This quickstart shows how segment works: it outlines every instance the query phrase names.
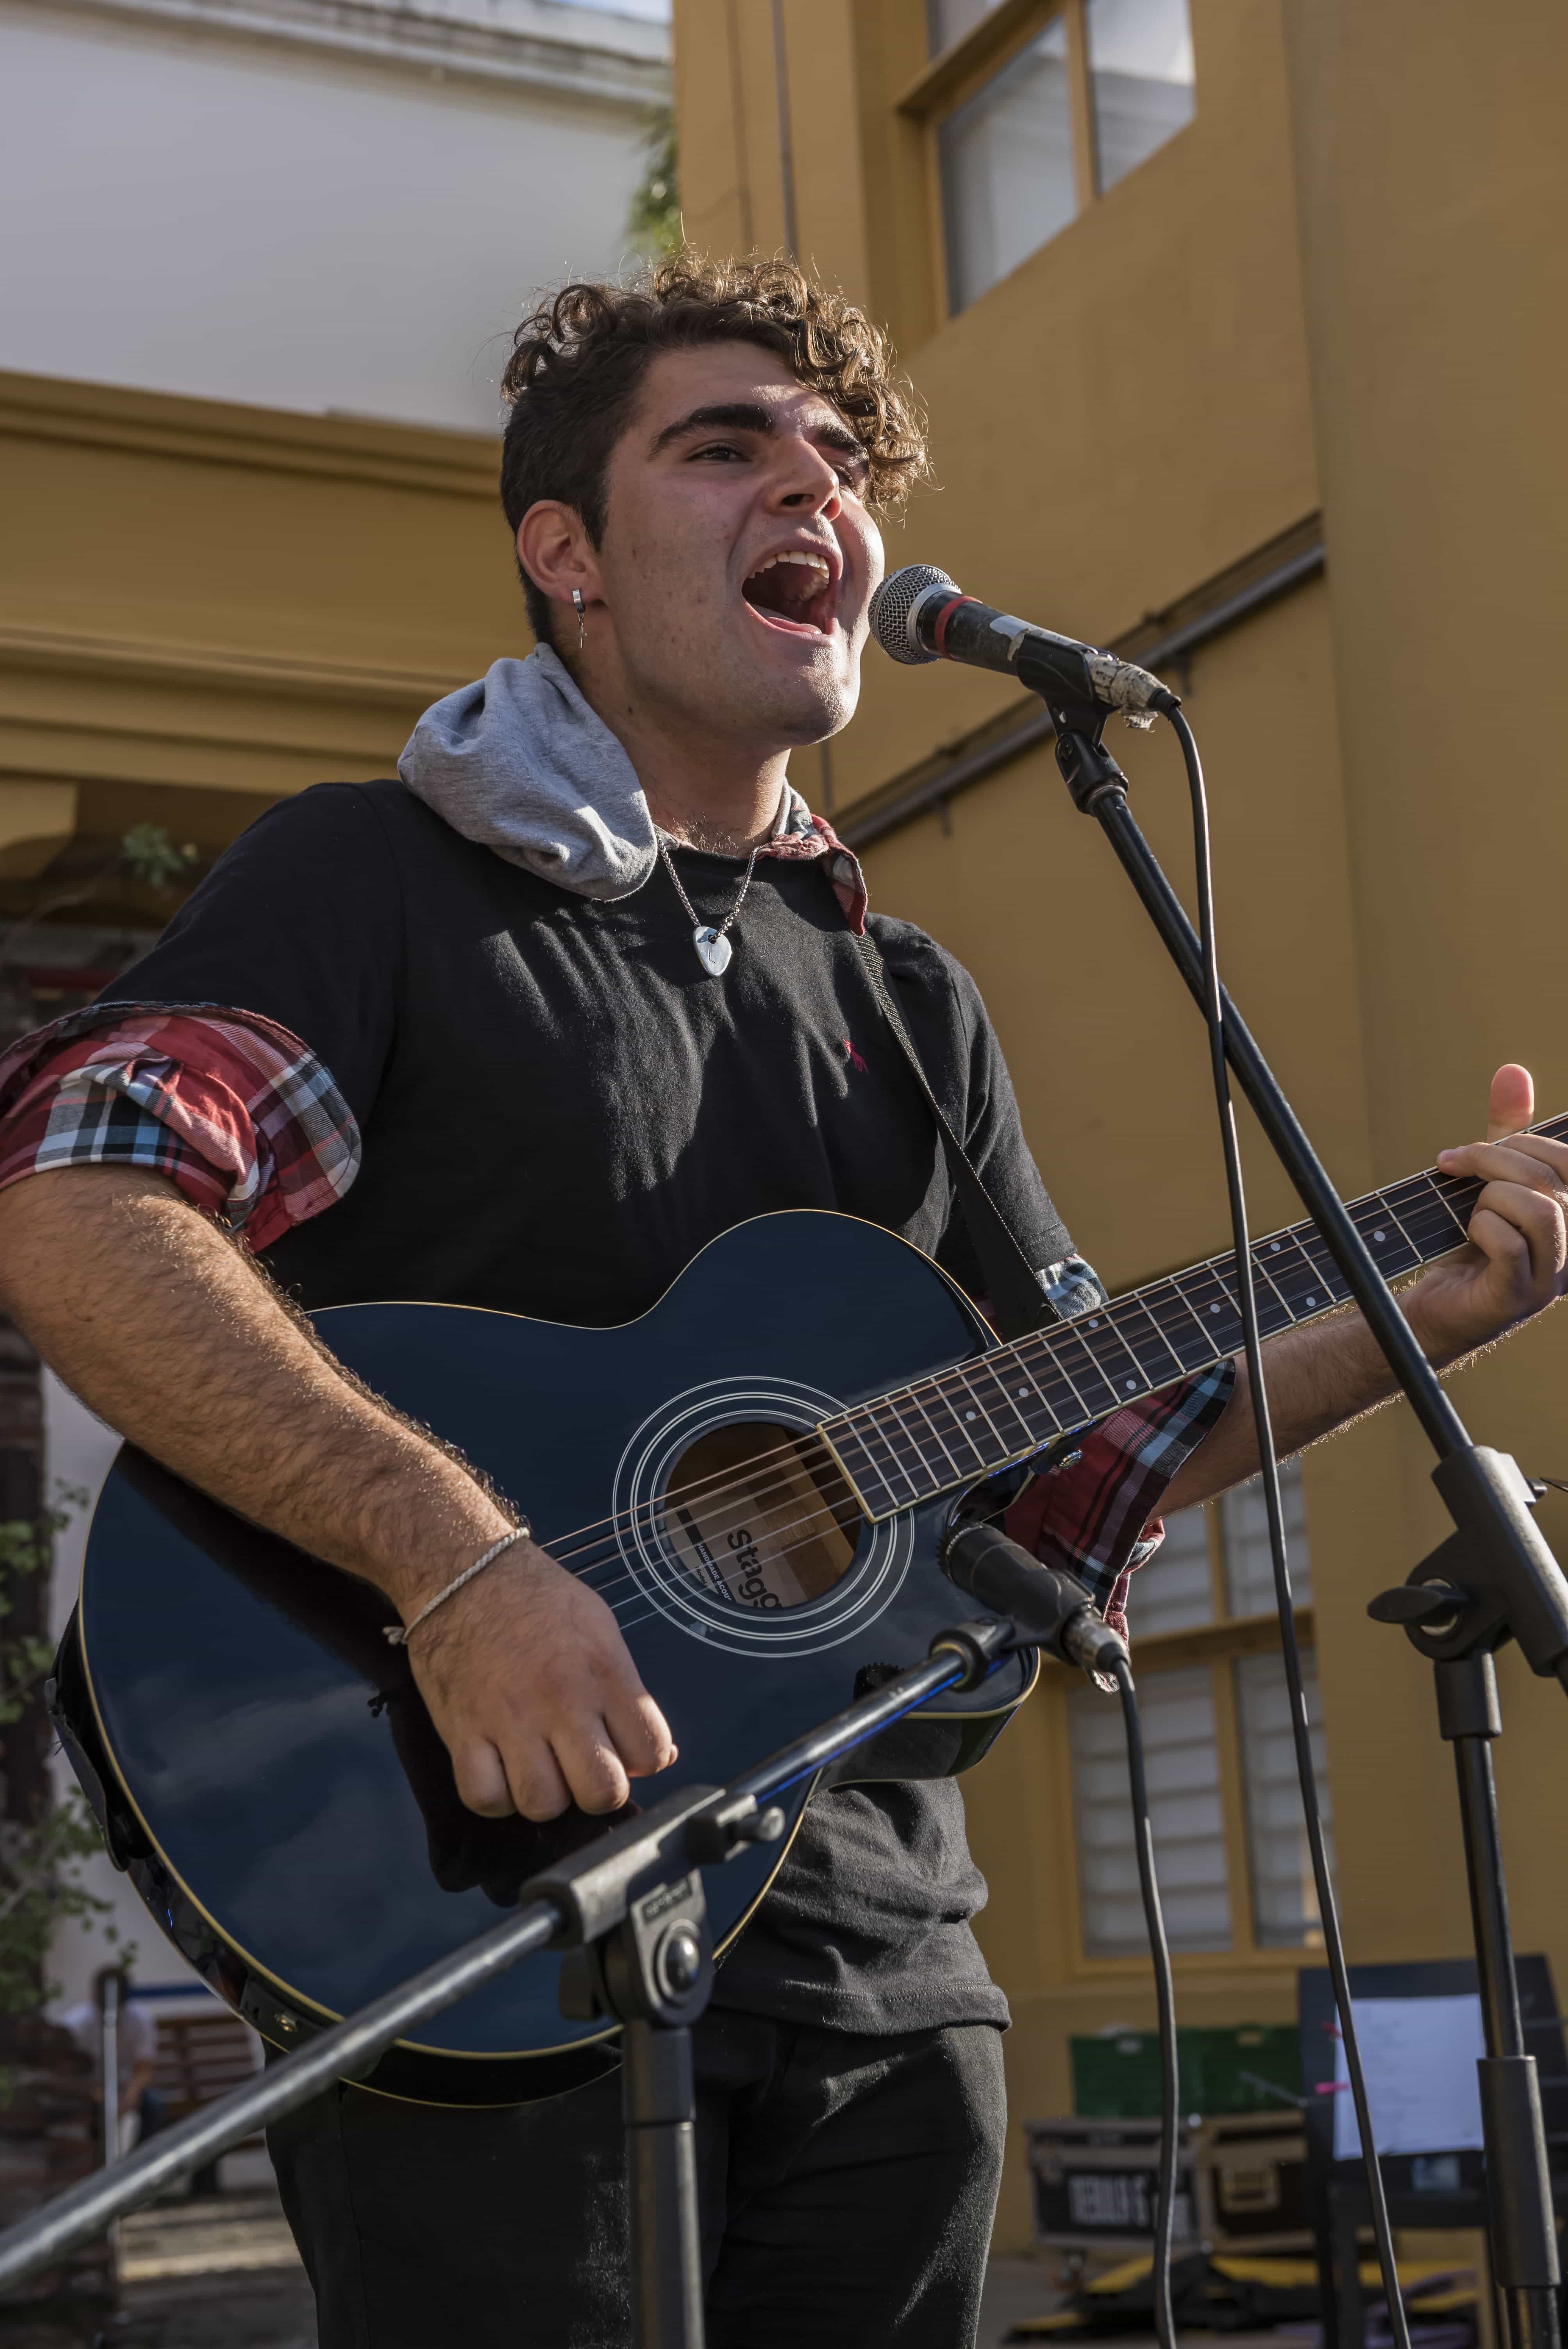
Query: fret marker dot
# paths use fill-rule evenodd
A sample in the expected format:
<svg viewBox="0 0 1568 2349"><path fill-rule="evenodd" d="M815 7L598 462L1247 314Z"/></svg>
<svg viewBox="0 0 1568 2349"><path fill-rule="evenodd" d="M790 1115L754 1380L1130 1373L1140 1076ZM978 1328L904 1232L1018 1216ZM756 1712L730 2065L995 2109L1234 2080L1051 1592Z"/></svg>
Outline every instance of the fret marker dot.
<svg viewBox="0 0 1568 2349"><path fill-rule="evenodd" d="M1137 1381L1133 1379L1129 1378L1125 1382L1126 1391L1133 1392L1136 1389Z"/></svg>
<svg viewBox="0 0 1568 2349"><path fill-rule="evenodd" d="M1098 1318L1092 1318L1087 1322L1087 1327L1090 1330L1095 1330L1099 1326Z"/></svg>
<svg viewBox="0 0 1568 2349"><path fill-rule="evenodd" d="M965 1420L971 1422L975 1420L977 1414L973 1411L969 1411L965 1413Z"/></svg>
<svg viewBox="0 0 1568 2349"><path fill-rule="evenodd" d="M1021 1400L1027 1399L1028 1390L1022 1387L1016 1391L1017 1399Z"/></svg>
<svg viewBox="0 0 1568 2349"><path fill-rule="evenodd" d="M1218 1303L1211 1304L1210 1310L1212 1315L1220 1315L1222 1309Z"/></svg>
<svg viewBox="0 0 1568 2349"><path fill-rule="evenodd" d="M1317 1300L1314 1294L1307 1294L1305 1302L1308 1309L1315 1307Z"/></svg>
<svg viewBox="0 0 1568 2349"><path fill-rule="evenodd" d="M1376 1229L1373 1234L1374 1242L1381 1243L1386 1239L1387 1236L1385 1229Z"/></svg>
<svg viewBox="0 0 1568 2349"><path fill-rule="evenodd" d="M1277 1253L1281 1252L1281 1243L1274 1241L1270 1244L1272 1253Z"/></svg>

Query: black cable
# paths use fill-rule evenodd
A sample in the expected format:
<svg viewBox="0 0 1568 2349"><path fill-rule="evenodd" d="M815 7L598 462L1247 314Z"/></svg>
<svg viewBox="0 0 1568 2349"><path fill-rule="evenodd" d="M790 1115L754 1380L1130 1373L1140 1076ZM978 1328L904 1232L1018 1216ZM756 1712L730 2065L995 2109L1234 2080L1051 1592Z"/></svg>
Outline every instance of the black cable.
<svg viewBox="0 0 1568 2349"><path fill-rule="evenodd" d="M1155 1973L1161 2073L1161 2116L1151 2282L1154 2323L1161 2349L1177 2349L1171 2289L1171 2269L1179 2121L1179 2066L1172 1971L1155 1868L1148 1786L1141 1729L1130 1665L1123 1657L1114 1665L1123 1712L1140 1885Z"/></svg>
<svg viewBox="0 0 1568 2349"><path fill-rule="evenodd" d="M1222 1008L1215 944L1209 815L1200 755L1191 729L1179 709L1169 719L1181 744L1191 800L1200 934L1203 956L1204 1009L1221 1129L1247 1367L1255 1422L1298 1775L1326 1951L1332 1979L1370 2195L1374 2230L1396 2349L1410 2349L1408 2318L1399 2288L1391 2228L1367 2099L1335 1894L1328 1870L1287 1561L1276 1457L1264 1372L1243 1184L1225 1051ZM1327 2293L1332 2279L1321 2278L1319 2289Z"/></svg>

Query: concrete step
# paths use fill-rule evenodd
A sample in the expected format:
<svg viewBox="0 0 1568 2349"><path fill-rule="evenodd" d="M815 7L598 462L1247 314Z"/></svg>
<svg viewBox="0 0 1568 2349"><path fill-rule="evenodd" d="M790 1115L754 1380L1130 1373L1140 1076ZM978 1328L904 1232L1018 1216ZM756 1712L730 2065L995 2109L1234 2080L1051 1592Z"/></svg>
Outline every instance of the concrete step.
<svg viewBox="0 0 1568 2349"><path fill-rule="evenodd" d="M154 2207L130 2215L120 2223L119 2274L126 2285L230 2271L298 2269L301 2265L276 2191L256 2191Z"/></svg>

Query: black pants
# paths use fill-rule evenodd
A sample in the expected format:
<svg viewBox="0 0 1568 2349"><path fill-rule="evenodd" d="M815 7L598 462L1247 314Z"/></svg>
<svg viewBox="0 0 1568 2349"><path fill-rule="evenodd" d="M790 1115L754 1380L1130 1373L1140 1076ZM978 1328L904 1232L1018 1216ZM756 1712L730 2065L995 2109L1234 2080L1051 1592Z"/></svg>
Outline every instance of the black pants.
<svg viewBox="0 0 1568 2349"><path fill-rule="evenodd" d="M698 2159L711 2349L970 2349L1002 2159L1005 2112L999 2034L982 2024L886 2038L787 2025L717 2010L697 2029ZM291 2224L317 2295L320 2349L628 2349L631 2334L619 2079L614 2075L573 2095L531 2106L471 2113L414 2106L345 2087L316 2100L271 2131L268 2142Z"/></svg>

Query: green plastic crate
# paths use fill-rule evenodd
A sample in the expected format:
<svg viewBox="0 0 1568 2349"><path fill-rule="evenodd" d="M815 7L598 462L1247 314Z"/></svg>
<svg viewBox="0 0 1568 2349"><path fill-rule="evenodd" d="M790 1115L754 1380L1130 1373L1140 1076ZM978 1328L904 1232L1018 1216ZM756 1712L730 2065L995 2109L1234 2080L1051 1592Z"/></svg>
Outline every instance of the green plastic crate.
<svg viewBox="0 0 1568 2349"><path fill-rule="evenodd" d="M1285 2101L1256 2085L1261 2079L1295 2097L1301 2093L1299 2036L1295 2025L1243 2024L1232 2027L1184 2027L1178 2030L1180 2104L1182 2113L1212 2116L1285 2109ZM1110 2033L1070 2037L1074 2115L1087 2118L1157 2117L1161 2106L1159 2044L1155 2033L1128 2030Z"/></svg>

